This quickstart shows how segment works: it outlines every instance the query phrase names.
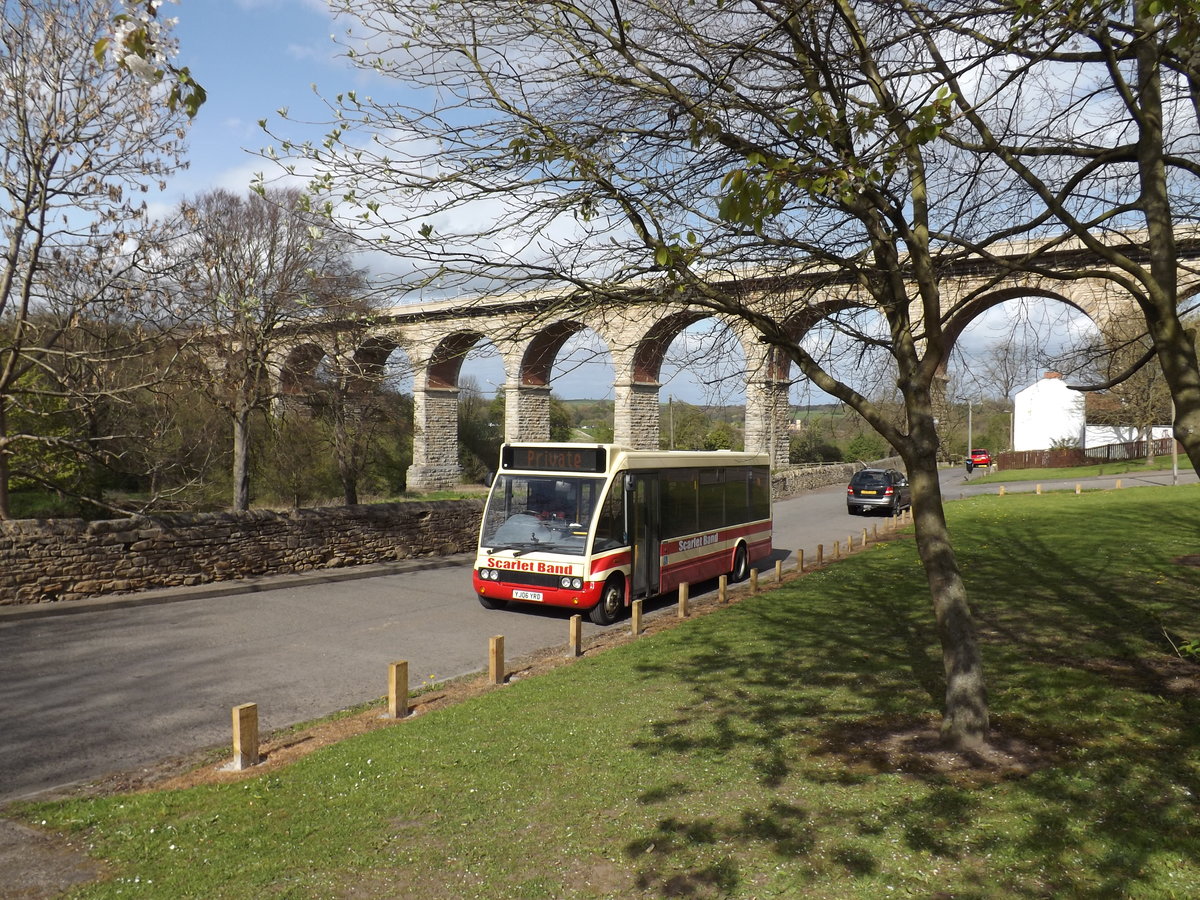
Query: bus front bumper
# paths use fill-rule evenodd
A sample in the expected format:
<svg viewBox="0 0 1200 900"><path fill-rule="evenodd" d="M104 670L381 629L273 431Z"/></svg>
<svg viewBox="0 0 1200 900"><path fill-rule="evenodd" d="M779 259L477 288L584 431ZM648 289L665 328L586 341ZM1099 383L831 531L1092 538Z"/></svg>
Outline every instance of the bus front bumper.
<svg viewBox="0 0 1200 900"><path fill-rule="evenodd" d="M474 590L478 595L492 600L520 602L567 608L589 609L599 602L603 588L603 582L584 581L579 589L537 585L528 585L507 581L498 581L481 578L477 568L472 577Z"/></svg>

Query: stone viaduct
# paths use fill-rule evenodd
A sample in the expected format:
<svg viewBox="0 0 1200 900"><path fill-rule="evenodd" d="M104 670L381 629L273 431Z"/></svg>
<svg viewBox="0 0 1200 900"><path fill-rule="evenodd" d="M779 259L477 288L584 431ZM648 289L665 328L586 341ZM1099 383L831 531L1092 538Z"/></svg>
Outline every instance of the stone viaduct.
<svg viewBox="0 0 1200 900"><path fill-rule="evenodd" d="M457 419L460 369L468 353L486 339L498 350L505 370L505 440L548 440L552 369L561 350L573 335L590 328L609 350L614 374L614 441L635 448L659 447L660 372L668 347L682 331L701 320L715 318L725 323L740 344L745 358L745 448L769 453L775 466L787 465L790 364L762 342L747 321L679 303L610 302L571 305L549 292L449 300L396 307L373 315L370 326L297 328L281 346L271 366L282 396L305 394L322 359L338 343L361 371L379 371L397 348L405 353L413 369L414 445L408 485L416 490L450 487L459 482ZM1039 267L1056 275L1019 274L1003 262L1005 254L953 263L942 272L942 328L951 346L972 320L993 306L1016 298L1039 297L1066 303L1087 315L1104 331L1110 323L1138 315L1133 299L1100 273L1081 278L1078 270L1094 263L1083 249L1069 245L1046 254ZM748 307L787 323L796 339L832 313L864 305L843 273L810 269L786 277L740 279L736 284ZM1007 256L1022 257L1031 245L1012 245ZM1189 259L1200 257L1200 241L1186 245ZM1200 289L1193 275L1181 296ZM330 339L330 328L339 330L336 342Z"/></svg>

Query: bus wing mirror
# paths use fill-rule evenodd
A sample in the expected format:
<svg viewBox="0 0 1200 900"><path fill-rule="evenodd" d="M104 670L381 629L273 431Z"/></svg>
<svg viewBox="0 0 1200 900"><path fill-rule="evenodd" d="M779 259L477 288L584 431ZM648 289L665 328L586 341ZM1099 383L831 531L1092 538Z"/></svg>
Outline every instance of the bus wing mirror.
<svg viewBox="0 0 1200 900"><path fill-rule="evenodd" d="M634 476L630 474L626 474L624 477L624 490L627 492L633 492L635 489L635 480Z"/></svg>

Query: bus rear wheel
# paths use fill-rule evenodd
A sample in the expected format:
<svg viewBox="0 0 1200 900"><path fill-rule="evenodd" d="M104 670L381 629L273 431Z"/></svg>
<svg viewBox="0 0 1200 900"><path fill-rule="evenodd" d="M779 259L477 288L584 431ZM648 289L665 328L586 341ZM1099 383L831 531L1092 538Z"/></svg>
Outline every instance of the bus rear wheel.
<svg viewBox="0 0 1200 900"><path fill-rule="evenodd" d="M498 610L505 609L508 604L507 600L489 598L482 596L478 596L479 602L485 609L492 610Z"/></svg>
<svg viewBox="0 0 1200 900"><path fill-rule="evenodd" d="M748 554L745 545L739 545L735 553L733 568L730 576L730 580L735 583L745 581L749 576Z"/></svg>
<svg viewBox="0 0 1200 900"><path fill-rule="evenodd" d="M599 601L589 612L589 618L595 624L605 626L613 624L620 616L624 601L623 592L619 583L614 580L606 583Z"/></svg>

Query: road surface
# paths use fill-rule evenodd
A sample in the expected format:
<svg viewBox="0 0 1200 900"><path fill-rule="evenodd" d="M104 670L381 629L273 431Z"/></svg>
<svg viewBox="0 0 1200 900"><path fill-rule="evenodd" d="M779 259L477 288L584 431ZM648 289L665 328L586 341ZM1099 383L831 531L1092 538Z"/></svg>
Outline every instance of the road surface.
<svg viewBox="0 0 1200 900"><path fill-rule="evenodd" d="M533 608L488 612L474 600L469 579L470 554L395 574L333 582L320 580L364 573L318 573L272 579L275 589L221 596L238 585L206 586L207 597L188 590L162 591L47 609L0 609L0 803L147 765L230 741L230 710L241 703L257 703L263 733L384 696L388 663L408 660L411 688L485 669L489 637L503 633L508 660L548 647L566 646L569 611ZM800 547L813 559L817 544L831 545L881 520L847 515L844 486L836 485L778 503L775 508L775 555L791 566ZM942 488L948 500L998 488L969 480L962 470L945 470ZM584 639L600 630L585 619ZM1032 483L1008 485L1008 490L1035 490ZM1124 474L1129 485L1145 480Z"/></svg>

